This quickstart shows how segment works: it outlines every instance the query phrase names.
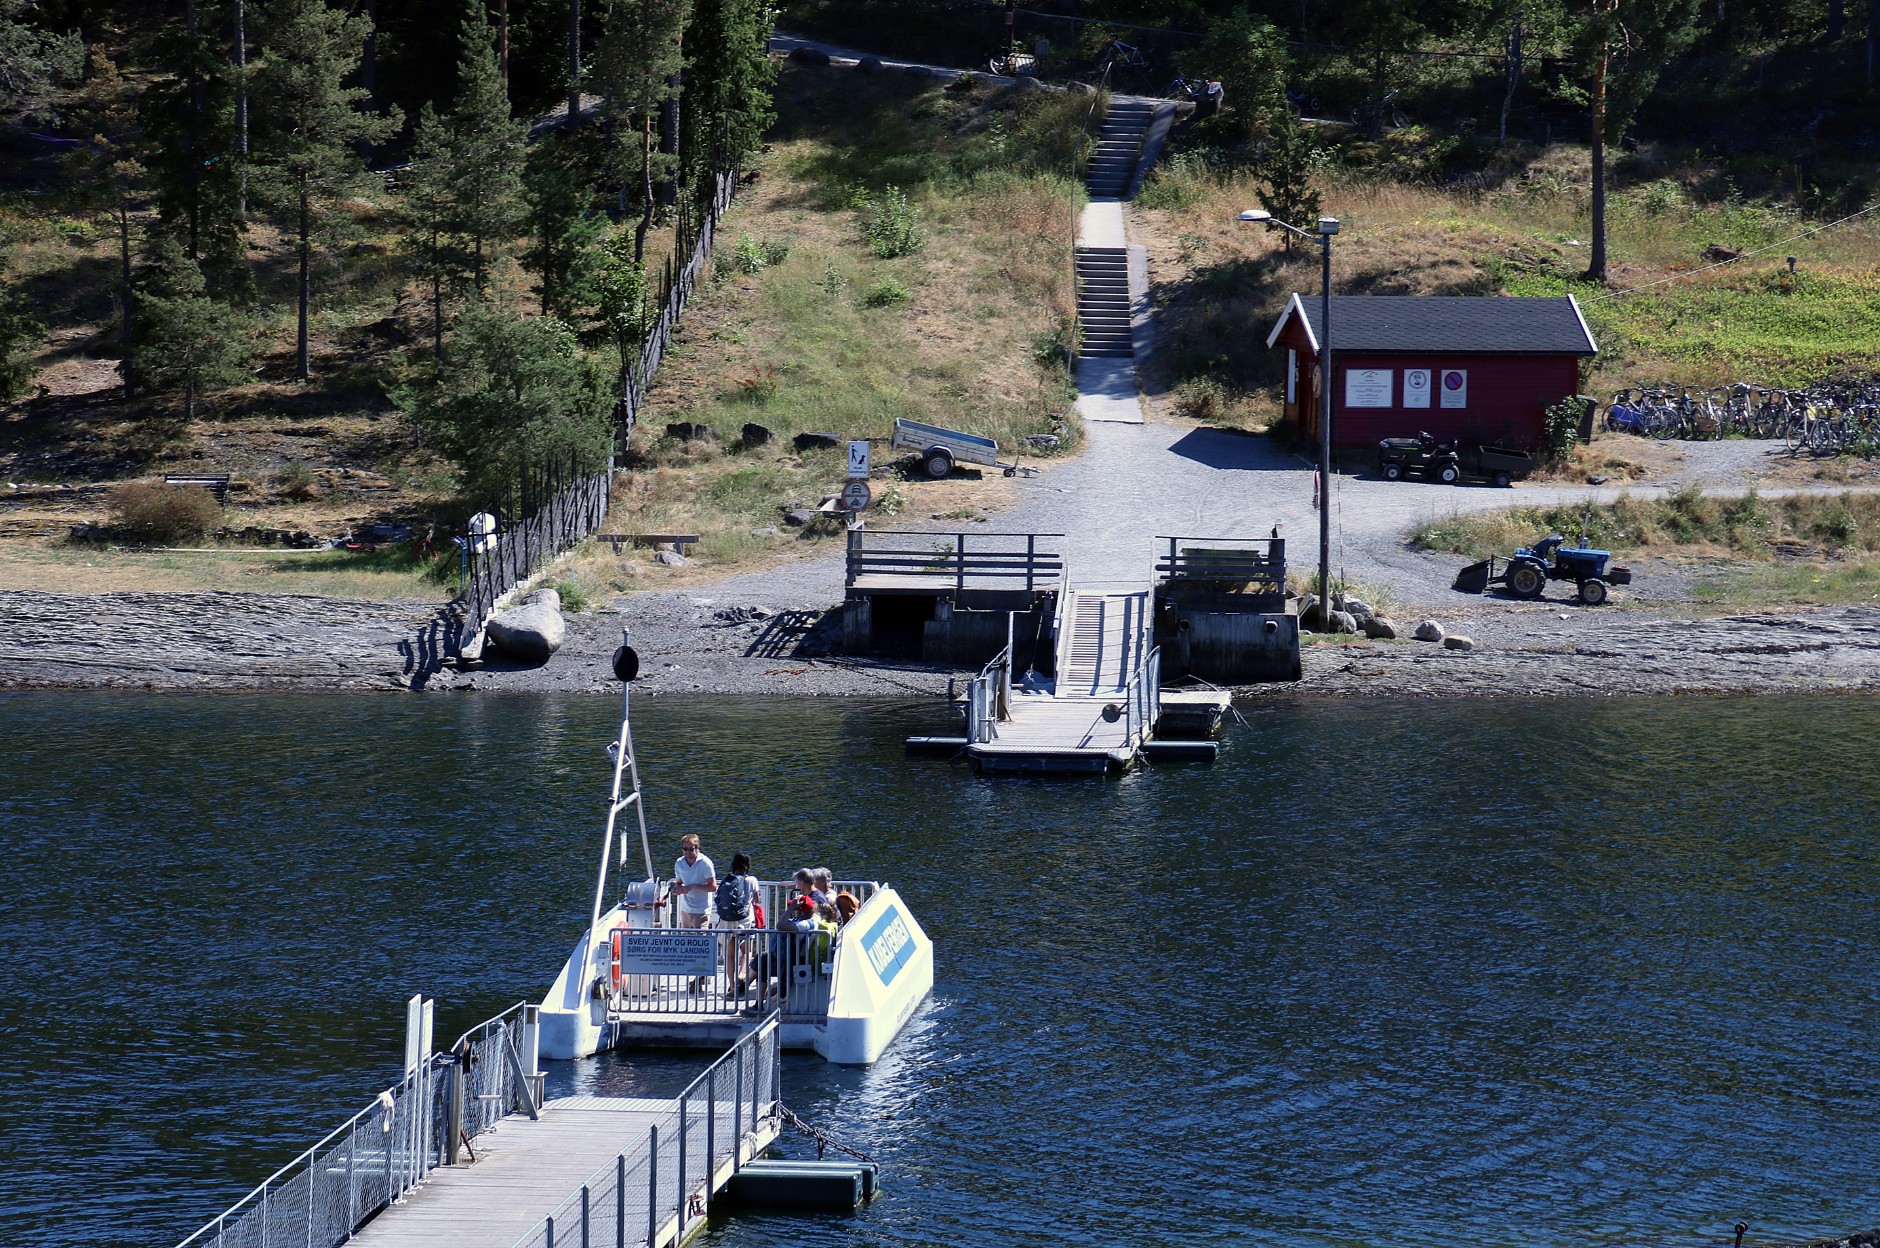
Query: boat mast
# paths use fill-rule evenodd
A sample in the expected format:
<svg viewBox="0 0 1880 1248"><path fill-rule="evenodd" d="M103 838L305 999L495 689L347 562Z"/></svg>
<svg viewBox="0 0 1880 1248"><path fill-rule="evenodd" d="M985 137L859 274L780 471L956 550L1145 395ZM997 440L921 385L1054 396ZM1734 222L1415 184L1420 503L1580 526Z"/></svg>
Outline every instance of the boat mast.
<svg viewBox="0 0 1880 1248"><path fill-rule="evenodd" d="M655 875L630 725L631 672L637 672L637 660L628 643L628 630L623 627L621 650L615 661L616 675L621 677L622 691L621 725L618 740L608 748L615 765L605 833L589 927L597 924L605 905L606 878L613 858L618 815L630 805L636 813L647 880L655 880ZM626 866L628 846L623 836L619 842L619 865ZM622 787L631 787L623 798Z"/></svg>

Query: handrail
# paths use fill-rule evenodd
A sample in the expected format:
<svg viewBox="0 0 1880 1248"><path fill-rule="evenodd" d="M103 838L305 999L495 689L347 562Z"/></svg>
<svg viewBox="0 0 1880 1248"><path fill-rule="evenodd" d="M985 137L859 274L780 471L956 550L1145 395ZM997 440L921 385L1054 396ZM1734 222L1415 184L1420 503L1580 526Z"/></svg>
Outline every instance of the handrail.
<svg viewBox="0 0 1880 1248"><path fill-rule="evenodd" d="M432 1072L453 1062L446 1054L429 1054L413 1072L380 1093L372 1103L271 1174L268 1178L177 1246L240 1241L240 1229L249 1218L259 1217L268 1231L254 1242L333 1244L349 1237L364 1221L421 1183L441 1163L447 1141L438 1138L441 1102L449 1096L451 1081L435 1079ZM456 1047L509 1043L509 1037L526 1026L528 1002L520 1002L467 1031ZM492 1124L493 1120L466 1132L473 1136ZM520 1012L524 1022L512 1026L511 1016ZM500 1062L506 1080L509 1064Z"/></svg>

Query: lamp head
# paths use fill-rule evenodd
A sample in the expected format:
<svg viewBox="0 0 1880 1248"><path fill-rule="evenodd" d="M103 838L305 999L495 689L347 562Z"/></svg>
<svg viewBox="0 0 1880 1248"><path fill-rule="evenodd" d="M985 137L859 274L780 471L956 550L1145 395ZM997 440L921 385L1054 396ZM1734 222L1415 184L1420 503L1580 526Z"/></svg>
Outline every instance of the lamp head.
<svg viewBox="0 0 1880 1248"><path fill-rule="evenodd" d="M1271 213L1263 209L1251 209L1242 211L1237 218L1243 222L1264 223L1272 221Z"/></svg>
<svg viewBox="0 0 1880 1248"><path fill-rule="evenodd" d="M1334 217L1319 217L1317 224L1317 232L1322 235L1329 236L1338 234L1340 227L1340 221Z"/></svg>

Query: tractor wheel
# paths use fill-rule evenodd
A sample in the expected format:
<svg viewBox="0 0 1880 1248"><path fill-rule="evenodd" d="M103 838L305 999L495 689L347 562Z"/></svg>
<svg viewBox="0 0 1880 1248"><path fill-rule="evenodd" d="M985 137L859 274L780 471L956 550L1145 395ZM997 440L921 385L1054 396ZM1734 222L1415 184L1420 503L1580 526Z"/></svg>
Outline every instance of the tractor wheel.
<svg viewBox="0 0 1880 1248"><path fill-rule="evenodd" d="M1454 484L1459 480L1461 475L1459 467L1452 463L1445 463L1438 468L1436 475L1443 484Z"/></svg>
<svg viewBox="0 0 1880 1248"><path fill-rule="evenodd" d="M1511 592L1517 597L1531 599L1540 597L1545 583L1545 577L1541 570L1531 564L1523 563L1515 566L1507 573L1507 584Z"/></svg>
<svg viewBox="0 0 1880 1248"><path fill-rule="evenodd" d="M954 463L952 456L942 448L928 451L924 459L923 467L927 477L938 480L949 476L953 469Z"/></svg>
<svg viewBox="0 0 1880 1248"><path fill-rule="evenodd" d="M1604 581L1596 579L1589 579L1580 582L1578 586L1578 596L1584 605L1595 606L1603 604L1606 600L1608 595L1608 587Z"/></svg>
<svg viewBox="0 0 1880 1248"><path fill-rule="evenodd" d="M1383 466L1382 474L1387 481L1398 481L1403 475L1403 469L1400 463L1392 462Z"/></svg>

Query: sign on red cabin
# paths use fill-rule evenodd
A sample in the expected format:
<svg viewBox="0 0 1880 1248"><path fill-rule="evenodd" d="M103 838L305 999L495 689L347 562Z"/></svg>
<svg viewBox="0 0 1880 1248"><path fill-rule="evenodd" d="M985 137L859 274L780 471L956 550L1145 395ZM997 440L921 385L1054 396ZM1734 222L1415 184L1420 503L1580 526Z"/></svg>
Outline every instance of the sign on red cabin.
<svg viewBox="0 0 1880 1248"><path fill-rule="evenodd" d="M1340 448L1369 448L1385 437L1410 437L1426 431L1441 440L1535 450L1544 442L1544 409L1578 392L1580 362L1598 351L1575 299L1454 296L1334 296L1331 302L1331 354L1333 374L1332 442ZM1267 341L1285 351L1284 411L1309 441L1317 441L1320 406L1318 351L1322 338L1320 299L1294 294Z"/></svg>

